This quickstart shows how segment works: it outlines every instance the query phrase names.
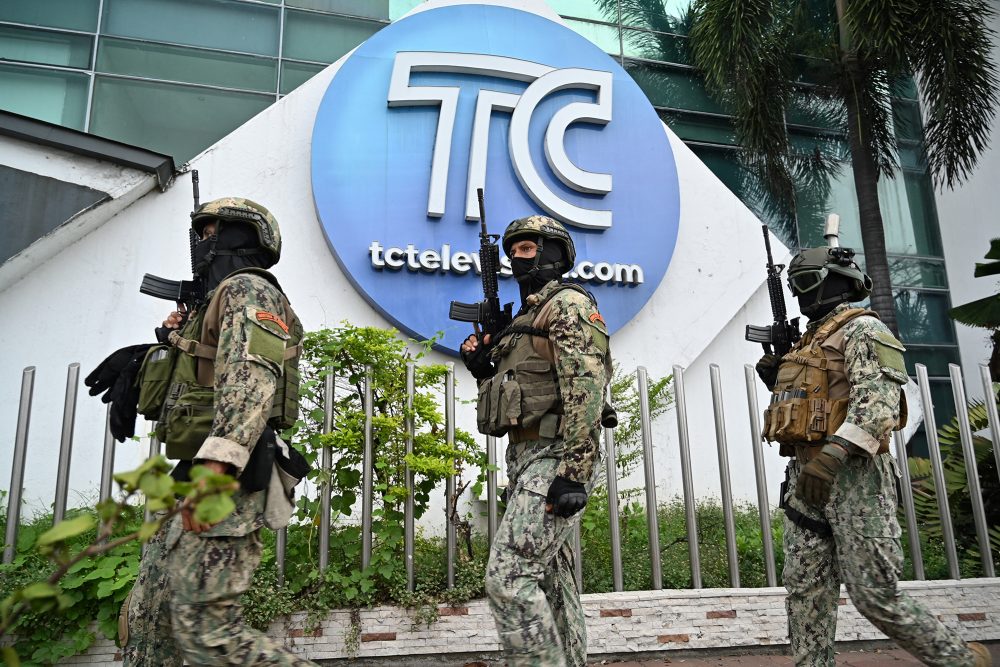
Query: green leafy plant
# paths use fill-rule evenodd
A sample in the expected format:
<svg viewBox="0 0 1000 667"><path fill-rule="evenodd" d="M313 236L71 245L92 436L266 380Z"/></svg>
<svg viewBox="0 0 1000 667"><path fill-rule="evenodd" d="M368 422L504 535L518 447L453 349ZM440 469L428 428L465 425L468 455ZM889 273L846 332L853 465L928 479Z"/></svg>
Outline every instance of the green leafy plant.
<svg viewBox="0 0 1000 667"><path fill-rule="evenodd" d="M1000 290L996 294L952 308L949 314L955 320L963 324L974 327L984 328L991 331L992 351L989 361L989 366L992 379L996 382L1000 382ZM984 258L995 261L977 263L974 272L975 277L995 276L1000 274L1000 238L992 239L990 248Z"/></svg>
<svg viewBox="0 0 1000 667"><path fill-rule="evenodd" d="M118 499L107 498L94 508L69 512L68 517L44 531L38 521L21 528L13 564L1 566L0 638L13 633L14 645L2 647L5 665L19 666L24 655L29 664L52 664L61 658L84 651L95 639L90 627L96 621L101 632L111 639L117 636L116 620L119 607L137 573L141 544L153 536L163 523L181 511L192 511L201 522L217 523L234 509L231 495L239 485L228 475L218 475L199 465L191 469L191 482L177 482L167 474L171 467L163 456L148 459L139 468L113 475L122 492ZM146 522L137 501L140 495L146 499L145 509L159 513ZM185 496L183 501L175 503L175 496Z"/></svg>

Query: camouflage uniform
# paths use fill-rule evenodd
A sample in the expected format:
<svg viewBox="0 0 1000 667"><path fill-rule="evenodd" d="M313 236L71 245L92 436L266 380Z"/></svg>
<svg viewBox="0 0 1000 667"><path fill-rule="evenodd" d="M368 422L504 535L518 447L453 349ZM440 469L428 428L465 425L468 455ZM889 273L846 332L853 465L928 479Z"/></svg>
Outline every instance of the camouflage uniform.
<svg viewBox="0 0 1000 667"><path fill-rule="evenodd" d="M898 474L896 460L888 453L878 453L881 439L897 422L900 411L900 385L908 381L904 373L880 364L876 341L879 335L891 335L885 325L875 317L861 316L845 324L845 371L851 386L846 420L832 437L849 447L852 454L835 478L828 503L818 510L794 496L801 465L795 458L788 465L789 484L784 499L787 504L810 519L828 523L833 536L825 536L795 524L786 517L784 528L784 583L788 593L786 603L792 652L797 665L832 667L840 582L844 583L855 607L876 627L927 664L954 667L973 666L975 658L958 635L943 625L934 615L896 587L903 560L897 516L896 481ZM824 318L809 324L807 336L830 318L851 307L842 303Z"/></svg>
<svg viewBox="0 0 1000 667"><path fill-rule="evenodd" d="M150 542L141 563L138 577L127 604L128 640L123 649L124 664L156 667L188 664L203 665L313 665L244 623L240 600L261 560L260 535L265 492L238 492L234 495L235 512L202 534L183 530L180 514L173 517ZM238 274L221 282L207 312L203 331L218 342L213 377L207 378L214 387L215 415L210 433L193 460L215 460L233 465L238 475L247 464L252 448L262 434L270 412L281 364L256 353L250 342L253 328L263 326L258 313L274 314L289 323L295 315L287 311L280 291L260 274ZM185 329L180 334L198 338Z"/></svg>
<svg viewBox="0 0 1000 667"><path fill-rule="evenodd" d="M558 379L559 404L554 409L562 412L558 436L551 439L524 433L512 428L506 456L509 482L507 507L492 545L484 584L509 667L541 667L581 666L586 664L586 633L584 617L574 576L574 552L569 539L583 512L566 519L546 512L546 492L557 475L585 484L589 492L593 485L599 451L600 422L605 384L609 381L607 332L593 302L584 294L553 281L526 299L526 307L511 326L528 325L548 330L548 338L518 333L503 338L492 353L497 363L520 346L533 346L544 357L553 359Z"/></svg>

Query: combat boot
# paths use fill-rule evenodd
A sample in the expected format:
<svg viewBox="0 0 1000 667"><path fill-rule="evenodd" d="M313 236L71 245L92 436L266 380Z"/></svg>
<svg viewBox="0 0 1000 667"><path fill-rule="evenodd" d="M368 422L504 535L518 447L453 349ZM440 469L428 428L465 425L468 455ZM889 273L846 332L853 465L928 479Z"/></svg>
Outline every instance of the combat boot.
<svg viewBox="0 0 1000 667"><path fill-rule="evenodd" d="M991 667L993 663L991 655L987 647L980 643L976 642L971 642L967 644L967 646L974 656L974 667Z"/></svg>

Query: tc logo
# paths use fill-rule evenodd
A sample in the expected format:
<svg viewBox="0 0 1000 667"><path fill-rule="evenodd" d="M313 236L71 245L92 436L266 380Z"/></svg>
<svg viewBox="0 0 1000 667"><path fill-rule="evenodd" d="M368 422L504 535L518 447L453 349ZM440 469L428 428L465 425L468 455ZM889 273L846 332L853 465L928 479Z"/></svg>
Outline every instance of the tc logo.
<svg viewBox="0 0 1000 667"><path fill-rule="evenodd" d="M528 11L470 1L415 12L381 29L347 57L334 74L316 114L311 147L312 189L318 219L341 270L363 297L388 320L416 339L436 339L436 348L454 352L472 327L448 319L449 301L476 302L483 298L479 273L478 204L474 191L485 188L488 231L500 234L512 219L544 213L565 223L576 245L577 265L568 275L593 293L612 335L638 313L666 274L676 238L680 206L675 166L667 133L644 93L626 71L601 49L567 27ZM516 281L500 280L501 302L520 301Z"/></svg>
<svg viewBox="0 0 1000 667"><path fill-rule="evenodd" d="M612 174L587 171L576 166L568 156L565 141L566 131L572 123L583 122L603 125L612 120L612 94L613 78L611 72L574 68L559 69L514 58L488 55L429 52L401 52L396 55L387 98L390 107L434 105L440 106L433 152L426 214L437 219L445 215L449 165L460 91L458 86L419 86L410 83L411 72L443 72L491 77L531 83L522 94L517 94L481 87L476 98L469 152L465 196L465 218L472 221L479 218L476 190L485 186L490 123L494 110L511 113L508 141L509 156L521 186L544 211L568 224L583 228L606 229L612 226L612 211L583 208L565 200L547 186L540 176L529 150L529 129L533 113L543 99L560 90L579 89L596 91L596 102L574 102L566 105L551 118L544 134L544 152L548 165L561 182L578 192L605 195L612 191Z"/></svg>

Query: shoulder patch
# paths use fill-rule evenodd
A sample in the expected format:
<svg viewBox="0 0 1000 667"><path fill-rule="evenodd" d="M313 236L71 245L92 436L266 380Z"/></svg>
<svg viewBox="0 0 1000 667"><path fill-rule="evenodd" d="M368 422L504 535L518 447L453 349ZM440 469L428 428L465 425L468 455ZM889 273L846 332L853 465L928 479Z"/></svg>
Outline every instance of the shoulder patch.
<svg viewBox="0 0 1000 667"><path fill-rule="evenodd" d="M255 315L257 320L261 322L269 321L274 323L286 333L289 333L289 328L281 318L274 314L266 311L258 310Z"/></svg>
<svg viewBox="0 0 1000 667"><path fill-rule="evenodd" d="M906 369L903 354L905 347L888 331L874 331L873 336L878 362L884 373L898 382L905 383L907 379ZM897 372L888 374L887 368Z"/></svg>
<svg viewBox="0 0 1000 667"><path fill-rule="evenodd" d="M599 312L595 311L588 317L588 321L593 324L598 321L606 326L606 322Z"/></svg>

